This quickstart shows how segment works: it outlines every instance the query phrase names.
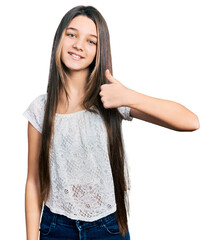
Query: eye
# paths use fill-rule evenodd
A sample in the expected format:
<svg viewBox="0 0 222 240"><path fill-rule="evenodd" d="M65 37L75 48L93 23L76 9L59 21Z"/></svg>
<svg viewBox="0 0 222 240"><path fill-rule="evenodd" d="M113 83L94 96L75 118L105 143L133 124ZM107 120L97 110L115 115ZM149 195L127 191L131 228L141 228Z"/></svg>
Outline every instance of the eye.
<svg viewBox="0 0 222 240"><path fill-rule="evenodd" d="M91 44L97 45L96 44L94 41L90 40L87 41Z"/></svg>
<svg viewBox="0 0 222 240"><path fill-rule="evenodd" d="M67 36L74 37L76 35L74 34L68 33Z"/></svg>

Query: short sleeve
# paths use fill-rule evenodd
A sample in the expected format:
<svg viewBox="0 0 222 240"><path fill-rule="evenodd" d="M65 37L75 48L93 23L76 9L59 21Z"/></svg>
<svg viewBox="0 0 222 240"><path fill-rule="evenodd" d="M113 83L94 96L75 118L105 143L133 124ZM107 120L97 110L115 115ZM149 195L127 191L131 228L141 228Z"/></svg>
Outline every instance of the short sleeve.
<svg viewBox="0 0 222 240"><path fill-rule="evenodd" d="M132 121L133 117L130 116L130 107L124 106L120 106L122 107L118 107L118 109L120 113L123 117L125 120Z"/></svg>
<svg viewBox="0 0 222 240"><path fill-rule="evenodd" d="M42 94L33 100L25 111L22 115L27 118L30 123L41 133L42 133L42 128L44 116L44 111L46 99L47 94Z"/></svg>

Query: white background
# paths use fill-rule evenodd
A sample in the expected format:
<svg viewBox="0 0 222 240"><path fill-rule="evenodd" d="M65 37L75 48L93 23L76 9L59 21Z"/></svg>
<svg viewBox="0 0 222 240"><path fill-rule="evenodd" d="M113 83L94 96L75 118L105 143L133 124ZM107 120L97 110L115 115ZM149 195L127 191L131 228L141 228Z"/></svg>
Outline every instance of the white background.
<svg viewBox="0 0 222 240"><path fill-rule="evenodd" d="M132 240L144 239L155 240L222 240L222 155L221 151L222 121L221 103L222 97L220 83L222 75L222 13L221 1L176 0L136 1L51 1L13 1L1 2L0 15L1 42L0 46L1 62L1 92L0 96L1 112L1 172L0 176L1 202L1 239L26 239L25 220L25 185L27 173L27 121L22 114L34 98L46 92L52 43L56 29L62 17L68 10L77 5L93 5L100 11L106 20L110 31L114 76L127 87L150 96L177 101L198 115L201 125L199 130L192 132L179 132L171 130L136 119L123 122L124 141L130 167L131 184L130 199L131 206L130 210L129 227Z"/></svg>

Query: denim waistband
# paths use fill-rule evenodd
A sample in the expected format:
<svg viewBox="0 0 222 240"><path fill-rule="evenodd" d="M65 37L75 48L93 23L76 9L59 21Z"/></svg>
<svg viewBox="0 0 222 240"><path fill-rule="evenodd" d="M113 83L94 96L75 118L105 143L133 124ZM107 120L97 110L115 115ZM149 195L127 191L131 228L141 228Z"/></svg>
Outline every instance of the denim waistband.
<svg viewBox="0 0 222 240"><path fill-rule="evenodd" d="M44 217L48 219L48 221L50 221L54 223L52 224L56 224L56 223L64 225L72 225L70 226L76 225L81 228L88 228L92 227L96 225L100 225L109 221L114 218L116 218L116 212L112 213L111 214L97 220L91 222L79 220L75 220L67 217L64 215L53 213L48 206L44 205L43 214L44 212Z"/></svg>

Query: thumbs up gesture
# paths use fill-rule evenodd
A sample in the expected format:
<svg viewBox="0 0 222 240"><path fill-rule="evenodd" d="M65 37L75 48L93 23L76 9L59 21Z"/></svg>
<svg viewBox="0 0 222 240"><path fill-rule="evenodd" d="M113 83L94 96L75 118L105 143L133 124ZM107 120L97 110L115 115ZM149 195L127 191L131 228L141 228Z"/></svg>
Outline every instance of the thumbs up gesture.
<svg viewBox="0 0 222 240"><path fill-rule="evenodd" d="M122 84L116 79L112 76L109 70L108 69L105 71L105 75L108 80L111 83L109 84L102 84L100 88L101 90L99 94L101 96L101 100L103 104L104 108L116 108L122 106L126 106L126 98L128 97L129 93L129 89Z"/></svg>

